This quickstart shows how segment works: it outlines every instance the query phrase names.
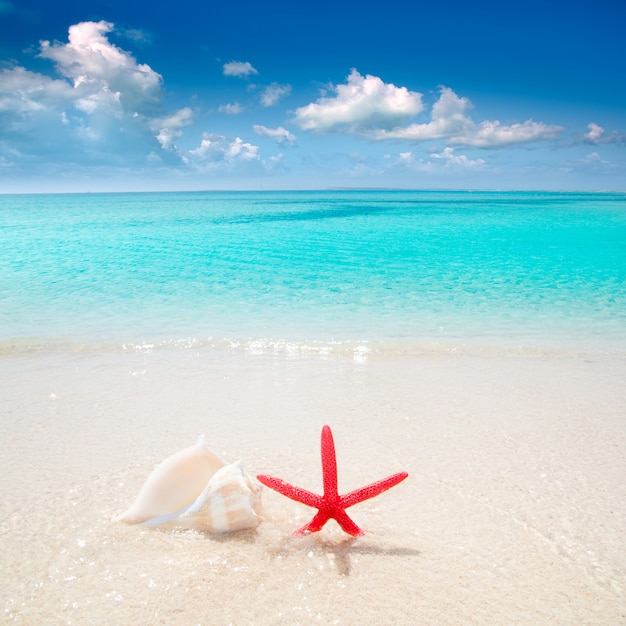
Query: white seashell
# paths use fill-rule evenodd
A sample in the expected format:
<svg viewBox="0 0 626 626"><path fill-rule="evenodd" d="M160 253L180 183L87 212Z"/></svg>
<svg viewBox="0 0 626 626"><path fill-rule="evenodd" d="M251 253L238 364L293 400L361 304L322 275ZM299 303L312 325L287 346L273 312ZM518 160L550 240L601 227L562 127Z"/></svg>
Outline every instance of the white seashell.
<svg viewBox="0 0 626 626"><path fill-rule="evenodd" d="M144 484L134 502L127 511L116 519L131 524L141 523L154 518L174 515L189 508L205 489L211 478L224 464L204 443L202 437L197 444L173 454L160 463L152 472Z"/></svg>
<svg viewBox="0 0 626 626"><path fill-rule="evenodd" d="M179 527L190 528L206 532L222 533L256 527L260 523L262 514L261 499L261 487L252 481L243 468L242 461L223 466L213 475L199 497L187 508L172 515L146 521L145 525L158 525L168 523Z"/></svg>

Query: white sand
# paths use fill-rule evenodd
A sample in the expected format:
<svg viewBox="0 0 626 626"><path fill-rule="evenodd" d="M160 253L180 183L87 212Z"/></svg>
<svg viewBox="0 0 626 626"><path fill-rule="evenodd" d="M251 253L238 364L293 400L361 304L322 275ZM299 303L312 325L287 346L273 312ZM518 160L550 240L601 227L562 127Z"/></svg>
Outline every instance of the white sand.
<svg viewBox="0 0 626 626"><path fill-rule="evenodd" d="M626 616L626 360L622 357L473 354L371 358L361 362L342 357L236 355L206 348L198 351L161 349L153 353L29 353L0 357L1 403L0 597L2 622L22 624L551 624L625 624ZM263 498L268 519L256 531L223 537L125 526L112 521L132 500L154 464L205 434L210 445L227 460L242 459L250 473L270 473L315 491L321 491L319 439L322 424L332 425L337 449L340 491L346 491L404 469L411 477L391 491L348 511L369 533L353 541L331 521L320 534L298 539L289 533L310 518L314 511L265 489Z"/></svg>

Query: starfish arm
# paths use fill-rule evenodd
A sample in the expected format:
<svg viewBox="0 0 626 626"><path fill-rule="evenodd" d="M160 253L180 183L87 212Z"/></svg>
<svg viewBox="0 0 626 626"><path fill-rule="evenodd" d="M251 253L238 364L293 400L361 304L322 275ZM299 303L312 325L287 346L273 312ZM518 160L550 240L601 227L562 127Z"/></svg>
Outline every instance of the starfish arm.
<svg viewBox="0 0 626 626"><path fill-rule="evenodd" d="M356 525L343 509L339 509L334 516L334 518L343 530L347 533L354 537L364 535L364 531Z"/></svg>
<svg viewBox="0 0 626 626"><path fill-rule="evenodd" d="M322 430L321 439L321 454L323 477L324 498L338 499L338 486L337 471L336 454L332 432L329 426L325 425Z"/></svg>
<svg viewBox="0 0 626 626"><path fill-rule="evenodd" d="M322 528L331 517L328 512L319 510L312 520L294 532L295 535L302 535L320 531Z"/></svg>
<svg viewBox="0 0 626 626"><path fill-rule="evenodd" d="M352 491L340 497L340 507L347 508L363 501L374 497L396 485L408 477L408 472L400 472L361 488Z"/></svg>
<svg viewBox="0 0 626 626"><path fill-rule="evenodd" d="M323 498L312 492L290 484L281 479L266 475L261 474L256 477L261 483L289 498L315 508L320 508L323 504Z"/></svg>

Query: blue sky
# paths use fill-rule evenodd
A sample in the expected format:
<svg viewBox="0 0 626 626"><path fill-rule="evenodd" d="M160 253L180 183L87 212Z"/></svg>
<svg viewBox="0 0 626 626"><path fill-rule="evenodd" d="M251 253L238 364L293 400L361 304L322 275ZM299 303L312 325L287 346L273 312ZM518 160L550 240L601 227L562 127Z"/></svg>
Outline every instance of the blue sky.
<svg viewBox="0 0 626 626"><path fill-rule="evenodd" d="M0 0L0 192L243 189L310 189L345 187L420 188L626 190L626 3L616 0L527 1L522 4L482 1L355 3L323 0L308 4L278 1L156 3L91 1Z"/></svg>

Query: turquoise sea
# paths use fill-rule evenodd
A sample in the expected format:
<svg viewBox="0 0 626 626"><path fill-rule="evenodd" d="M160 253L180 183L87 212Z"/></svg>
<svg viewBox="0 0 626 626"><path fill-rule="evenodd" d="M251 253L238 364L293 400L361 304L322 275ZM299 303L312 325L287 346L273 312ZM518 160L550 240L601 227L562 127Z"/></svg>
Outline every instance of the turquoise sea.
<svg viewBox="0 0 626 626"><path fill-rule="evenodd" d="M0 195L0 345L3 351L66 344L78 346L123 345L215 345L251 350L350 349L409 351L424 346L487 346L626 351L626 193L435 192L421 191L305 191L299 192L232 192Z"/></svg>

